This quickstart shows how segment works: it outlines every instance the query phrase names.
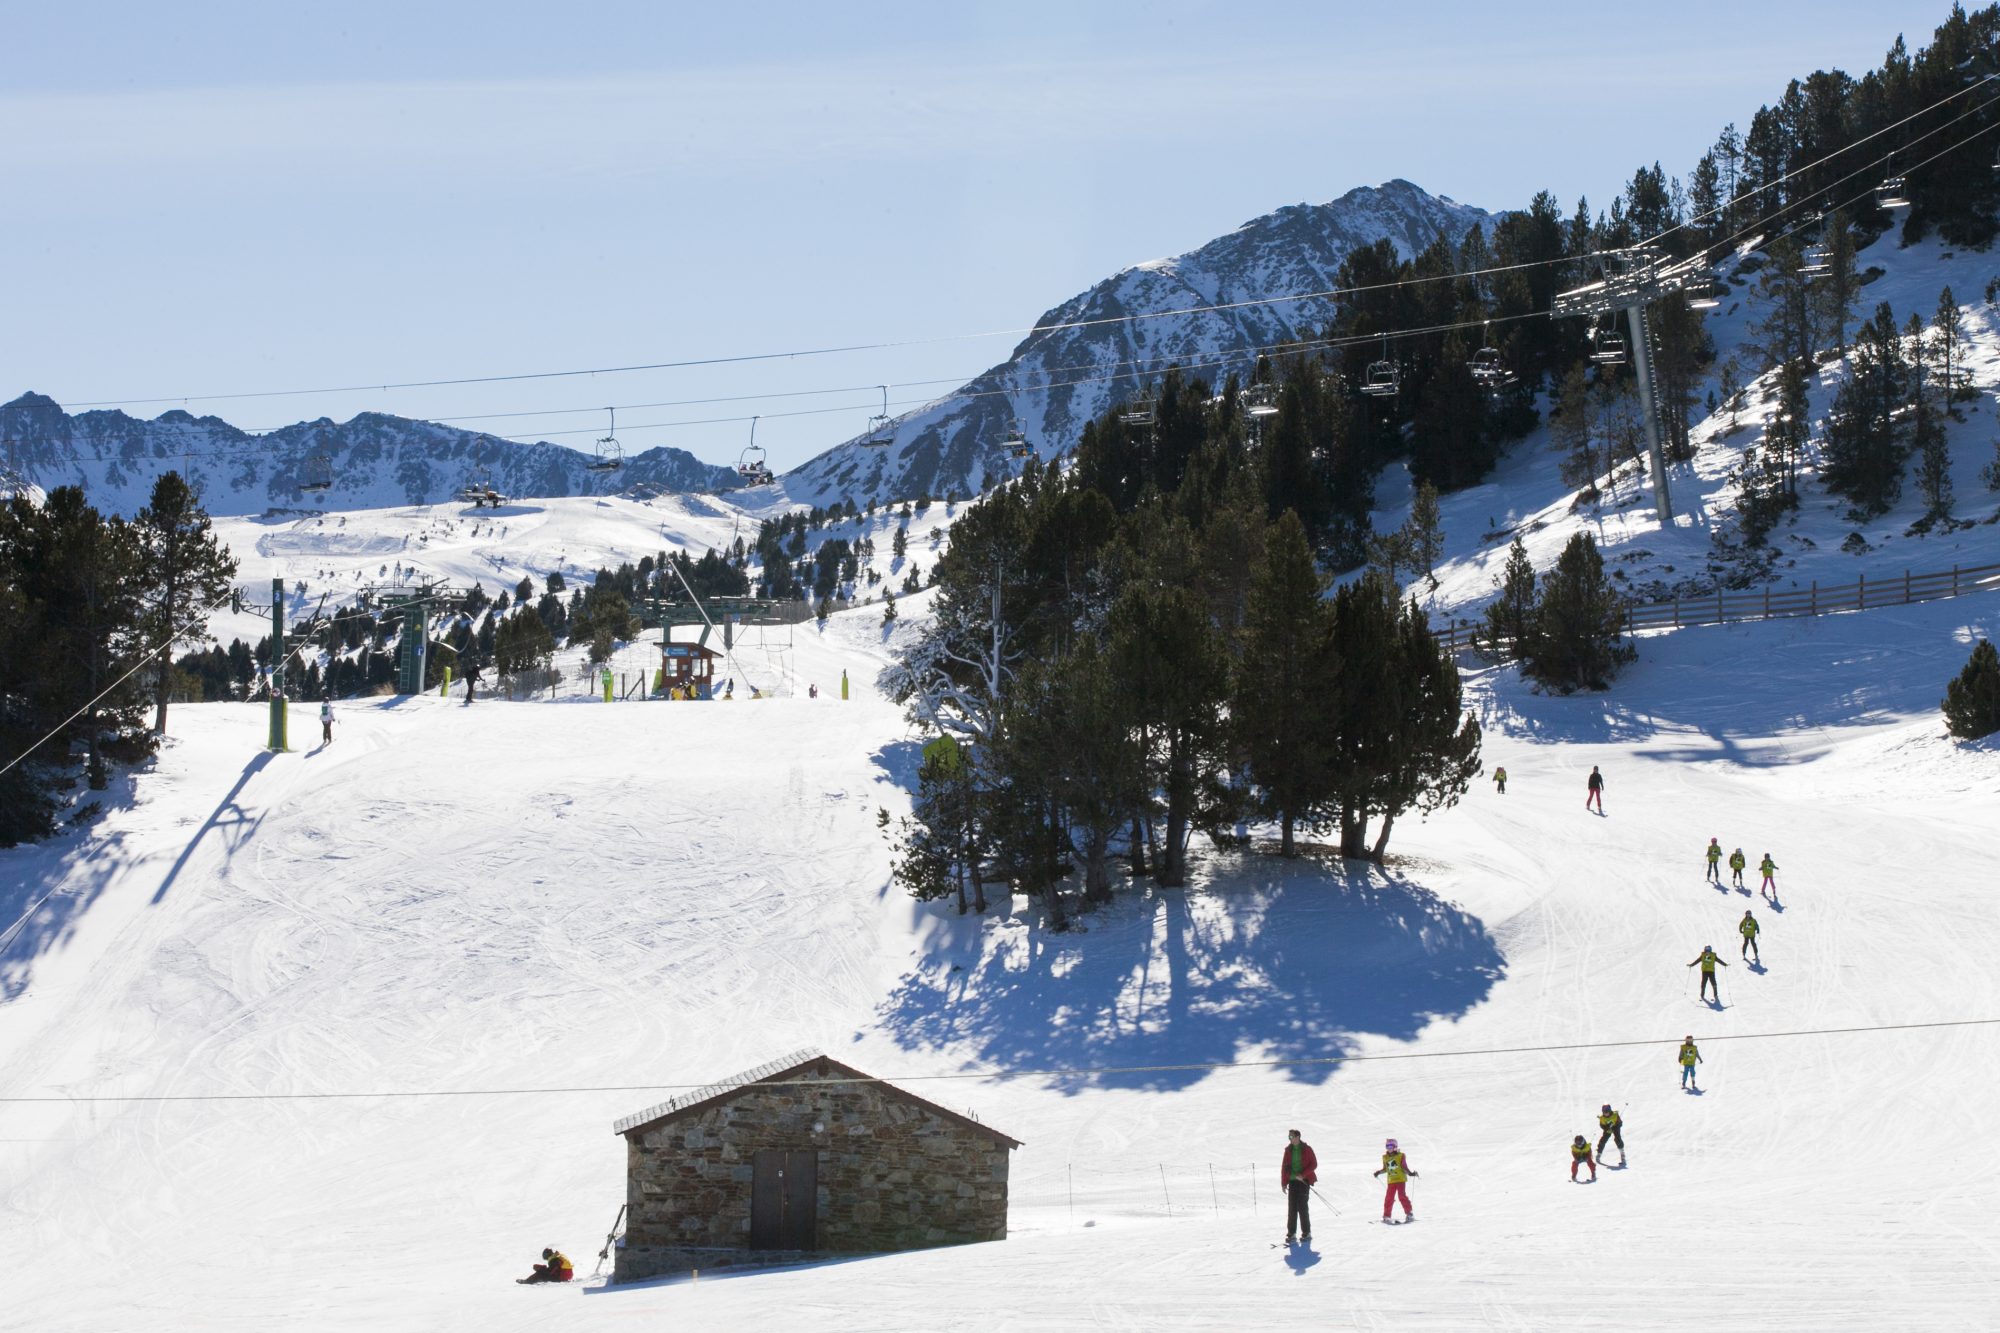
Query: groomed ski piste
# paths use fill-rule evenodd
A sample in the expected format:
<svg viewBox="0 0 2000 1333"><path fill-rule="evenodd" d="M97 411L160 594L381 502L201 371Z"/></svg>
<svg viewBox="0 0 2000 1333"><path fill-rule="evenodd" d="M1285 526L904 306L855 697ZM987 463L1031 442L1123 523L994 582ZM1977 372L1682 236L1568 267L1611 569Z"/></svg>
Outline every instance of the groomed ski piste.
<svg viewBox="0 0 2000 1333"><path fill-rule="evenodd" d="M389 1330L788 1326L825 1329L1306 1328L1890 1329L2000 1327L2000 1157L1989 1149L2000 1026L1915 1026L2000 1017L1991 861L2000 747L1949 740L1936 704L1976 638L2000 634L2000 595L1653 635L1607 694L1547 697L1506 668L1473 668L1467 684L1507 794L1482 778L1456 810L1398 824L1386 868L1202 849L1185 891L1135 881L1071 935L1046 932L1026 898L965 919L896 890L877 811L907 811L916 740L874 677L926 612L927 594L798 628L790 668L822 696L679 705L373 699L342 702L330 747L296 707L291 754L265 754L261 704L175 706L168 747L90 828L0 857L0 1221L15 1256L0 1324L40 1330L346 1328ZM591 1274L626 1187L616 1117L809 1045L1019 1137L1005 1242L619 1287ZM1996 525L1840 554L1845 525L1809 498L1797 558L1821 580L1994 558ZM1545 519L1538 541L1598 518L1570 508L1529 440L1475 505ZM1701 552L1721 506L1720 449L1709 437L1682 483L1698 516L1661 543L1606 518L1607 542ZM1285 1249L1276 1159L1292 1126L1318 1151L1313 1245ZM1607 1101L1623 1111L1630 1166L1572 1185L1566 1147ZM1777 860L1780 910L1703 878L1707 838ZM1462 521L1440 584L1467 606L1499 549ZM1384 1138L1410 1154L1416 1226L1379 1227ZM515 1286L546 1244L577 1260L570 1286ZM1720 1009L1697 1001L1691 960L1709 943L1724 957ZM1761 972L1740 962L1734 926L1748 906L1763 924ZM1700 1093L1682 1092L1674 1052L1685 1033L1701 1044ZM1953 435L1962 467L1991 431L1985 406ZM1994 497L1961 481L1959 514L1983 519ZM1590 766L1606 774L1604 815L1583 809Z"/></svg>

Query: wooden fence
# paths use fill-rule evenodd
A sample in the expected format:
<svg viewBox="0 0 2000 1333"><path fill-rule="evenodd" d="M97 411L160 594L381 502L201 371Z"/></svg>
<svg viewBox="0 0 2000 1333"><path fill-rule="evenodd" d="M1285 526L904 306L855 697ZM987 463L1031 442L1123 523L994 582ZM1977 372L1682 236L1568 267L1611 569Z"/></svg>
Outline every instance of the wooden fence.
<svg viewBox="0 0 2000 1333"><path fill-rule="evenodd" d="M1849 584L1821 586L1815 582L1807 588L1716 593L1626 606L1624 616L1628 633L1645 631L1847 612L1954 597L1980 591L2000 589L2000 564L1988 564L1926 573L1910 573L1871 580L1862 577ZM1432 627L1439 642L1456 652L1471 649L1481 622L1463 619Z"/></svg>

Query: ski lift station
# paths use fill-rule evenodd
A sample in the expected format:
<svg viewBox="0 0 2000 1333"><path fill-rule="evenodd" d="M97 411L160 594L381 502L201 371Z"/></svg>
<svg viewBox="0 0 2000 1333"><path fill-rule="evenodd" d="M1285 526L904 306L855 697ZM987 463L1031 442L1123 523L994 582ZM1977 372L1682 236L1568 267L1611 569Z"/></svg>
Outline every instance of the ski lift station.
<svg viewBox="0 0 2000 1333"><path fill-rule="evenodd" d="M977 1120L877 1080L816 1050L804 1050L619 1120L612 1128L627 1142L626 1233L617 1250L613 1281L624 1282L696 1270L795 1263L807 1257L855 1256L1002 1239L1007 1235L1009 1153L1022 1144Z"/></svg>

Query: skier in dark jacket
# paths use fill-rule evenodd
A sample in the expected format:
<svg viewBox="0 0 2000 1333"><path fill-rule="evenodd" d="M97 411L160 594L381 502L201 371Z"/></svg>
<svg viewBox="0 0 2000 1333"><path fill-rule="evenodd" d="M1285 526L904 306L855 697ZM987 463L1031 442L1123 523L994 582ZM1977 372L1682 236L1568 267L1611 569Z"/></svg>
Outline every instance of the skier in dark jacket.
<svg viewBox="0 0 2000 1333"><path fill-rule="evenodd" d="M465 703L468 707L473 702L476 688L481 676L481 669L477 661L467 661L465 673Z"/></svg>
<svg viewBox="0 0 2000 1333"><path fill-rule="evenodd" d="M1602 801L1603 779L1598 766L1594 765L1587 780L1587 788L1586 809L1594 807L1600 815L1604 814Z"/></svg>
<svg viewBox="0 0 2000 1333"><path fill-rule="evenodd" d="M1287 1195L1286 1243L1291 1243L1296 1238L1307 1242L1311 1241L1311 1225L1309 1211L1310 1190L1316 1181L1316 1156L1297 1129L1291 1129L1281 1160L1280 1174L1281 1188Z"/></svg>

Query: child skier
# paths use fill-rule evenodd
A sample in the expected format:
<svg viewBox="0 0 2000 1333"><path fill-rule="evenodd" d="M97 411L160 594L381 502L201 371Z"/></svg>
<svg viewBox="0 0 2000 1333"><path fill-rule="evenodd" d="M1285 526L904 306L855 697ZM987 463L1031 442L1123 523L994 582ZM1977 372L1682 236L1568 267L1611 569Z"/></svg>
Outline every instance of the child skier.
<svg viewBox="0 0 2000 1333"><path fill-rule="evenodd" d="M1759 868L1762 878L1760 893L1764 894L1774 903L1776 898L1775 889L1774 874L1777 866L1767 851L1763 854Z"/></svg>
<svg viewBox="0 0 2000 1333"><path fill-rule="evenodd" d="M1678 1060L1682 1068L1681 1086L1685 1089L1696 1087L1696 1065L1702 1061L1692 1035L1688 1034L1679 1050Z"/></svg>
<svg viewBox="0 0 2000 1333"><path fill-rule="evenodd" d="M574 1271L571 1261L557 1249L545 1248L542 1252L543 1262L534 1264L532 1275L517 1280L518 1283L527 1284L546 1282L567 1282L573 1279Z"/></svg>
<svg viewBox="0 0 2000 1333"><path fill-rule="evenodd" d="M1711 840L1705 852L1707 868L1706 875L1707 880L1717 883L1720 887L1719 864L1723 854L1717 839L1711 836Z"/></svg>
<svg viewBox="0 0 2000 1333"><path fill-rule="evenodd" d="M1496 766L1494 777L1498 795L1504 795L1507 779L1507 774L1504 766Z"/></svg>
<svg viewBox="0 0 2000 1333"><path fill-rule="evenodd" d="M1574 1137L1571 1147L1572 1159L1569 1177L1574 1184L1577 1179L1577 1170L1580 1165L1588 1165L1591 1173L1590 1180L1593 1184L1596 1178L1596 1165L1590 1145L1585 1135L1579 1134Z"/></svg>
<svg viewBox="0 0 2000 1333"><path fill-rule="evenodd" d="M330 701L323 701L319 714L319 719L322 725L323 736L322 741L323 745L331 743L334 716Z"/></svg>
<svg viewBox="0 0 2000 1333"><path fill-rule="evenodd" d="M1698 999L1708 994L1713 987L1715 1004L1720 1007L1719 983L1715 970L1718 966L1727 968L1727 964L1720 959L1711 946L1705 946L1700 956L1688 965L1689 969L1699 965L1702 970L1702 978Z"/></svg>
<svg viewBox="0 0 2000 1333"><path fill-rule="evenodd" d="M1311 1225L1309 1211L1310 1191L1316 1180L1316 1156L1297 1128L1288 1131L1288 1142L1281 1159L1280 1176L1281 1188L1287 1195L1286 1244L1293 1243L1295 1236L1308 1244L1311 1240Z"/></svg>
<svg viewBox="0 0 2000 1333"><path fill-rule="evenodd" d="M1598 1120L1601 1131L1596 1147L1597 1156L1602 1157L1607 1140L1614 1143L1620 1151L1622 1168L1626 1160L1626 1151L1622 1141L1622 1116L1607 1102L1602 1107Z"/></svg>
<svg viewBox="0 0 2000 1333"><path fill-rule="evenodd" d="M1728 861L1732 874L1733 885L1738 888L1744 888L1742 876L1747 860L1740 846L1730 854Z"/></svg>
<svg viewBox="0 0 2000 1333"><path fill-rule="evenodd" d="M1741 956L1761 965L1761 959L1758 952L1757 937L1761 928L1750 910L1746 909L1738 928L1743 940Z"/></svg>
<svg viewBox="0 0 2000 1333"><path fill-rule="evenodd" d="M1386 1139L1381 1168L1372 1174L1378 1177L1387 1174L1388 1181L1385 1193L1383 1222L1390 1222L1392 1203L1400 1201L1405 1213L1405 1223L1413 1219L1413 1211L1405 1186L1405 1180L1418 1177L1418 1173L1410 1167L1404 1154L1400 1151L1396 1139Z"/></svg>
<svg viewBox="0 0 2000 1333"><path fill-rule="evenodd" d="M1594 807L1601 816L1604 812L1602 802L1603 779L1598 766L1594 765L1587 781L1586 809Z"/></svg>

